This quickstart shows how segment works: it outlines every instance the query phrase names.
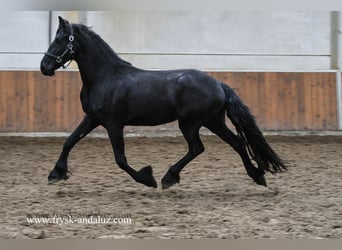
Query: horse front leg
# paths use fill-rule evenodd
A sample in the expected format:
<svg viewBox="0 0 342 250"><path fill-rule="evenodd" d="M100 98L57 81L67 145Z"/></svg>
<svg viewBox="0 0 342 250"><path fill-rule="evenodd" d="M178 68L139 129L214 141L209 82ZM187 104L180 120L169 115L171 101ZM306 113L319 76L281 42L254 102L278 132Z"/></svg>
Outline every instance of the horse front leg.
<svg viewBox="0 0 342 250"><path fill-rule="evenodd" d="M152 168L151 166L147 166L138 171L135 170L128 165L127 160L125 154L124 144L123 131L123 126L112 126L107 129L108 133L113 149L115 157L116 162L120 168L129 174L135 181L143 184L147 186L157 188L157 183L154 178Z"/></svg>
<svg viewBox="0 0 342 250"><path fill-rule="evenodd" d="M99 124L90 119L88 116L85 116L81 123L78 126L72 134L68 137L64 143L62 151L53 170L50 173L48 177L48 184L51 184L56 182L60 180L65 180L69 178L67 174L68 170L67 162L69 154L71 150L77 142L78 142L88 134L95 128L99 125Z"/></svg>

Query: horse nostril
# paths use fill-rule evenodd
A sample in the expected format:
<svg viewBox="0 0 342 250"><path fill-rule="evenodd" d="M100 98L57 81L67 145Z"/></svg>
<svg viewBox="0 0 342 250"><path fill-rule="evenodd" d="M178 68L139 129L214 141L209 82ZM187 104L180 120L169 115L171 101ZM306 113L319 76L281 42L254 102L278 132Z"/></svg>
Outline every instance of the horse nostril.
<svg viewBox="0 0 342 250"><path fill-rule="evenodd" d="M42 63L40 66L40 70L41 72L45 72L45 67Z"/></svg>

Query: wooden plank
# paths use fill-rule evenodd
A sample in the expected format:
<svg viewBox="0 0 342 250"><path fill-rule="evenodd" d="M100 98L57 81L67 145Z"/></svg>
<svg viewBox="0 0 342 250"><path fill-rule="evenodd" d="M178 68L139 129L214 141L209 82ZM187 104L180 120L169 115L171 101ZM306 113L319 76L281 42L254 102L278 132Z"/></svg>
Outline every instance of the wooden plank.
<svg viewBox="0 0 342 250"><path fill-rule="evenodd" d="M28 108L27 101L27 79L28 72L19 72L19 73L15 75L13 85L14 83L15 98L15 102L11 105L14 105L15 111L14 116L15 114L15 120L14 118L15 123L14 125L16 129L16 130L20 131L25 129L27 126L27 106Z"/></svg>
<svg viewBox="0 0 342 250"><path fill-rule="evenodd" d="M338 87L336 83L337 77L336 79L336 74L330 74L331 82L331 84L329 98L330 101L329 110L331 125L330 125L334 130L341 129L340 127L339 129L339 114L338 116L339 111L338 107L339 105L338 103L341 99L342 101L342 93L341 91L339 96L338 98L337 91L339 91ZM339 98L339 100L336 99Z"/></svg>
<svg viewBox="0 0 342 250"><path fill-rule="evenodd" d="M69 72L69 74L67 75L60 74L60 78L63 79L63 102L62 101L63 109L63 122L62 122L64 130L69 131L74 130L81 120L83 116L83 112L81 106L79 97L81 88L81 81L78 72Z"/></svg>
<svg viewBox="0 0 342 250"><path fill-rule="evenodd" d="M257 84L252 83L251 81L250 85L254 86L251 90L252 93L255 93L255 102L251 108L252 111L255 116L256 121L258 125L261 129L265 128L267 125L265 118L267 114L266 105L262 105L264 101L264 90L261 86L265 84L265 73L260 73L262 74L256 74L257 76Z"/></svg>
<svg viewBox="0 0 342 250"><path fill-rule="evenodd" d="M323 112L325 103L324 102L324 91L325 79L321 76L323 75L318 75L316 81L316 89L317 107L317 121L316 126L321 127L322 127L323 130L326 126L325 116Z"/></svg>
<svg viewBox="0 0 342 250"><path fill-rule="evenodd" d="M261 93L263 101L258 105L263 105L264 107L264 111L262 115L263 118L262 118L266 125L267 126L268 126L270 130L274 130L274 123L273 125L274 120L272 120L273 114L273 109L272 105L273 101L273 95L274 91L272 89L273 84L275 76L276 75L265 74L265 81L261 83L260 81L259 86L259 88L264 89Z"/></svg>
<svg viewBox="0 0 342 250"><path fill-rule="evenodd" d="M63 94L64 84L64 76L66 76L66 74L63 74L63 78L62 79L63 83L57 82L56 81L55 96L55 121L56 129L60 131L64 131L64 121L63 104L64 98Z"/></svg>
<svg viewBox="0 0 342 250"><path fill-rule="evenodd" d="M305 85L303 82L303 77L306 76L302 73L298 73L295 78L294 80L295 90L297 94L296 93L297 107L297 113L296 117L297 123L295 127L293 127L297 130L299 130L302 125L305 126Z"/></svg>
<svg viewBox="0 0 342 250"><path fill-rule="evenodd" d="M312 106L314 105L311 105L312 101L312 89L311 87L312 83L307 81L305 77L303 80L303 95L304 103L303 112L304 114L303 129L310 130L311 128L311 124L310 126L312 115Z"/></svg>
<svg viewBox="0 0 342 250"><path fill-rule="evenodd" d="M298 78L300 77L301 73L296 73L292 74L286 73L283 79L282 84L284 87L285 91L281 91L279 87L279 91L282 97L281 103L283 103L282 107L282 111L281 113L282 117L281 124L283 124L283 129L287 129L291 127L295 130L297 130L299 121L298 112L299 112L298 107L298 96L300 96L298 91L302 84L298 82ZM279 116L274 118L276 119L280 117ZM281 77L281 74L277 74Z"/></svg>
<svg viewBox="0 0 342 250"><path fill-rule="evenodd" d="M41 94L44 94L46 97L49 105L46 105L44 111L46 118L47 116L46 125L46 130L49 131L55 131L56 129L56 109L55 96L56 88L57 82L56 84L56 79L53 78L49 79L47 78L46 86L46 92ZM38 75L37 78L42 76Z"/></svg>
<svg viewBox="0 0 342 250"><path fill-rule="evenodd" d="M6 72L2 72L0 75L0 132L2 132L6 131L7 110L6 108L7 102L6 98L7 100L6 94L5 92L8 87L8 81Z"/></svg>
<svg viewBox="0 0 342 250"><path fill-rule="evenodd" d="M15 88L16 81L15 80L15 75L10 74L10 72L6 74L6 76L5 80L8 85L5 87L4 92L6 96L6 105L5 103L6 111L6 129L10 129L14 131L15 132L17 131L16 127L16 123L15 119L16 115L16 111Z"/></svg>
<svg viewBox="0 0 342 250"><path fill-rule="evenodd" d="M49 97L48 93L49 89L49 81L52 79L47 77L42 77L41 74L35 74L34 77L36 83L35 92L36 97L35 98L34 108L35 116L35 126L38 131L44 131L42 132L50 131L49 128L49 106L54 104Z"/></svg>
<svg viewBox="0 0 342 250"><path fill-rule="evenodd" d="M313 72L309 73L281 72L209 72L210 75L234 88L245 104L250 107L251 111L256 117L257 122L260 128L268 130L337 130L337 101L336 96L335 73ZM59 72L53 77L47 77L38 72L8 71L0 71L0 131L72 131L82 119L83 115L79 98L79 94L81 87L81 80L78 72Z"/></svg>
<svg viewBox="0 0 342 250"><path fill-rule="evenodd" d="M27 83L27 126L26 130L30 131L34 131L35 127L34 125L35 119L35 114L34 105L36 96L35 95L35 88L37 84L35 83L34 78L35 80L34 76L35 72L29 72L27 78L28 76Z"/></svg>
<svg viewBox="0 0 342 250"><path fill-rule="evenodd" d="M336 83L336 75L334 74L329 74L330 78L330 92L327 97L330 102L329 103L328 109L330 125L328 126L332 129L330 130L337 130L338 128L338 104L336 90L337 92Z"/></svg>
<svg viewBox="0 0 342 250"><path fill-rule="evenodd" d="M327 76L327 80L325 88L326 89L324 97L324 103L326 103L324 111L324 113L326 116L325 118L327 122L327 126L323 129L333 130L337 130L338 129L337 118L337 105L336 84L336 75L333 73L326 75Z"/></svg>

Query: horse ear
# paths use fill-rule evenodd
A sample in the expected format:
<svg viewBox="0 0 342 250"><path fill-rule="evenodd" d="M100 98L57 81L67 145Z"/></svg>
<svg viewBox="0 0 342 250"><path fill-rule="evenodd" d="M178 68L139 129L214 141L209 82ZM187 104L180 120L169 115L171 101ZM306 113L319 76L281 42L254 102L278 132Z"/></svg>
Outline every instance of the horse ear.
<svg viewBox="0 0 342 250"><path fill-rule="evenodd" d="M67 23L68 25L68 21L64 19L60 16L57 18L59 18L59 22L60 26L65 27L66 25Z"/></svg>

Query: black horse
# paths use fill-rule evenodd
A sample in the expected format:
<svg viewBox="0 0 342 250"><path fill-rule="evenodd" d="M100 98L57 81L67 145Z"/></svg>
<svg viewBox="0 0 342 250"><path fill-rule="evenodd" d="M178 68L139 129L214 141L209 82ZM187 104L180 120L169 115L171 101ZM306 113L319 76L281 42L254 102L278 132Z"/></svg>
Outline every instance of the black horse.
<svg viewBox="0 0 342 250"><path fill-rule="evenodd" d="M41 62L41 72L45 75L53 76L56 69L64 66L68 61L75 60L78 65L83 84L80 97L85 116L83 120L72 134L65 141L61 154L54 168L48 176L48 180L50 184L63 179L68 179L68 172L67 161L69 153L75 144L100 124L107 130L113 149L117 164L136 181L151 187L158 187L153 175L151 166L144 167L140 171L136 171L128 165L125 155L123 131L125 125L157 125L178 120L180 130L188 144L188 153L170 168L162 179L162 188L168 188L180 181L180 173L187 163L203 152L204 148L199 135L199 129L204 126L217 135L232 147L240 156L248 174L257 184L266 186L264 175L266 171L274 173L286 170L286 163L276 154L265 140L248 108L234 92L230 87L200 71L194 70L151 71L136 68L129 63L119 58L117 54L95 33L86 26L79 24L72 24L59 16L59 26L54 40L45 54ZM236 127L237 136L225 124L225 113ZM251 159L257 163L258 167L254 166Z"/></svg>

